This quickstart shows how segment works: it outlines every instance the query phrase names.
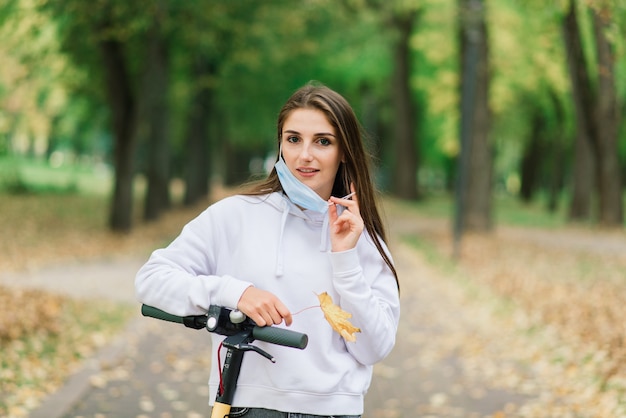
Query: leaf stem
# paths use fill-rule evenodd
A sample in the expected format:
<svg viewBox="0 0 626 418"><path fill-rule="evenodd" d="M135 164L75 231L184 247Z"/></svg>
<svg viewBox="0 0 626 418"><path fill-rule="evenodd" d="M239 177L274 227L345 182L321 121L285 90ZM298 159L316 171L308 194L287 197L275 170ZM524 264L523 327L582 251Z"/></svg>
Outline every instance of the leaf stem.
<svg viewBox="0 0 626 418"><path fill-rule="evenodd" d="M299 314L306 310L316 308L321 308L321 305L314 305L302 309L294 313L292 313L292 316Z"/></svg>

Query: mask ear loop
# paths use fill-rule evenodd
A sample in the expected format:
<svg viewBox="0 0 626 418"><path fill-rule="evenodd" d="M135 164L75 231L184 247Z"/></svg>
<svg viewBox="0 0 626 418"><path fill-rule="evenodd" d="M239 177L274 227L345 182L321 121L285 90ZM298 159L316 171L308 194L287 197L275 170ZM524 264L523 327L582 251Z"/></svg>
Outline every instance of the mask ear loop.
<svg viewBox="0 0 626 418"><path fill-rule="evenodd" d="M278 159L283 158L284 161L284 158L282 152L282 133L281 133L278 138L278 144L279 150L278 155Z"/></svg>
<svg viewBox="0 0 626 418"><path fill-rule="evenodd" d="M282 159L283 163L284 161L284 157L282 153L282 138L279 138L279 149L277 162L278 161Z"/></svg>
<svg viewBox="0 0 626 418"><path fill-rule="evenodd" d="M279 138L279 150L278 155L277 162L281 161L286 165L284 158L282 154L282 140L283 139ZM281 191L283 195L286 195L285 191L282 185L279 180L277 182L280 188L280 193ZM278 180L278 173L276 173L276 177Z"/></svg>

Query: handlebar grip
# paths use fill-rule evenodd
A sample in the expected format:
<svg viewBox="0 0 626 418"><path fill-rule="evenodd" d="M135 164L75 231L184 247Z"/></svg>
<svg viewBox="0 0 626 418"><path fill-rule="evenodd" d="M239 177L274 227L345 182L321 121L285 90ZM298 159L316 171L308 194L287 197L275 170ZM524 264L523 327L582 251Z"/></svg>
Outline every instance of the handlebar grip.
<svg viewBox="0 0 626 418"><path fill-rule="evenodd" d="M252 332L252 336L254 339L271 343L284 346L302 349L306 348L308 341L308 336L305 334L281 328L271 327L272 326L261 327L255 326Z"/></svg>
<svg viewBox="0 0 626 418"><path fill-rule="evenodd" d="M254 326L252 329L252 337L256 340L263 341L274 344L290 347L302 349L306 348L308 341L308 335L281 328L273 327L269 326L265 327ZM196 316L184 317L173 315L154 307L142 304L141 308L141 312L143 316L151 317L162 320L182 324L191 328L199 329L205 327L207 322L206 316ZM225 335L233 335L235 332L224 334ZM204 320L193 320L199 318Z"/></svg>
<svg viewBox="0 0 626 418"><path fill-rule="evenodd" d="M142 303L141 312L143 316L151 317L171 322L183 324L183 317L170 314L157 308L143 304Z"/></svg>

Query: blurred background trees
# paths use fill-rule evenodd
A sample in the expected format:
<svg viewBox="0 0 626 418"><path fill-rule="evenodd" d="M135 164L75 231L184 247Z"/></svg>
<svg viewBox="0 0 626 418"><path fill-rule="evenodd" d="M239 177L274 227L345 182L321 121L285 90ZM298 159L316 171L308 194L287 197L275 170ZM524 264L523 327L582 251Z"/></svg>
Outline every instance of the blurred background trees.
<svg viewBox="0 0 626 418"><path fill-rule="evenodd" d="M0 8L0 165L30 159L56 166L78 164L111 172L109 227L118 232L132 229L137 179L145 179L145 193L141 194L144 220L155 219L174 204L171 185L174 179L185 186L180 201L191 206L209 194L212 183L235 185L264 172L265 162L276 154L275 116L292 91L311 80L317 80L344 94L353 105L367 133L370 152L378 158L376 177L379 188L402 199L426 199L441 192L457 197L457 229L488 230L493 223L493 200L504 193L528 202L543 198L549 211L566 205L571 220L593 221L608 227L623 227L623 181L626 170L626 130L624 120L626 93L626 4L615 0L566 0L551 2L504 0L377 0L237 1L109 0L5 0Z"/></svg>

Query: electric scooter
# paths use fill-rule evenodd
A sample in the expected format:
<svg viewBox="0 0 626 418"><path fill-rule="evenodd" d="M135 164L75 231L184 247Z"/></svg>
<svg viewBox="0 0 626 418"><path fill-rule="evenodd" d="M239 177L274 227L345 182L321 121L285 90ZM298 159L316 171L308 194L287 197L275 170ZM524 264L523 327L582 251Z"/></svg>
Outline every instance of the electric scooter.
<svg viewBox="0 0 626 418"><path fill-rule="evenodd" d="M193 329L206 329L211 332L226 336L221 345L227 349L225 360L220 375L220 383L213 408L211 418L223 418L229 415L236 388L244 353L248 351L256 352L274 363L275 360L273 356L251 343L256 340L293 348L304 349L308 343L308 335L288 330L269 326L265 327L259 327L241 312L214 305L210 306L206 315L187 316L183 317L172 315L159 309L142 304L141 312L145 316L181 324Z"/></svg>

